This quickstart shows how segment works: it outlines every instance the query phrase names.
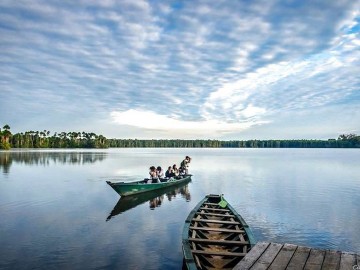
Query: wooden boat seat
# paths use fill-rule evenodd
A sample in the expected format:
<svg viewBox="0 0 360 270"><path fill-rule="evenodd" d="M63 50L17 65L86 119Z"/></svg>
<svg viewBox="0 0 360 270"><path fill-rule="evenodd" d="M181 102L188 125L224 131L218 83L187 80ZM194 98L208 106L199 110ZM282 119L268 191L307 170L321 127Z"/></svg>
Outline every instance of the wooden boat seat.
<svg viewBox="0 0 360 270"><path fill-rule="evenodd" d="M217 203L206 203L206 201L203 205L217 206L219 206L219 204Z"/></svg>
<svg viewBox="0 0 360 270"><path fill-rule="evenodd" d="M212 213L200 212L196 212L196 214L201 215L212 216L221 217L225 217L234 218L235 216L236 215L226 214L222 214Z"/></svg>
<svg viewBox="0 0 360 270"><path fill-rule="evenodd" d="M246 232L244 230L228 229L217 228L203 227L197 227L191 226L188 228L193 230L210 231L220 232L231 233L237 233L241 234Z"/></svg>
<svg viewBox="0 0 360 270"><path fill-rule="evenodd" d="M231 246L238 245L240 246L249 244L249 242L247 241L243 241L225 240L217 240L207 239L193 238L189 238L189 241L195 242L201 244L218 245L229 245Z"/></svg>
<svg viewBox="0 0 360 270"><path fill-rule="evenodd" d="M240 257L244 257L247 253L240 253L230 252L218 251L214 251L196 250L192 250L192 253L195 254L209 255L222 256Z"/></svg>
<svg viewBox="0 0 360 270"><path fill-rule="evenodd" d="M206 219L195 218L191 220L197 222L214 223L218 224L235 225L241 225L241 223L240 222L232 221L215 220L207 219Z"/></svg>
<svg viewBox="0 0 360 270"><path fill-rule="evenodd" d="M200 210L206 210L218 212L230 212L230 210L226 209L215 208L201 207Z"/></svg>

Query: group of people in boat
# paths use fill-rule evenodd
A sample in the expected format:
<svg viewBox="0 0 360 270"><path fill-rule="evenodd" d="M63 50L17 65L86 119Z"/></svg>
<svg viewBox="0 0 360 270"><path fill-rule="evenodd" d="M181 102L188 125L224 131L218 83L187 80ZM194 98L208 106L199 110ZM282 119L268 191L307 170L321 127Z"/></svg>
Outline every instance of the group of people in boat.
<svg viewBox="0 0 360 270"><path fill-rule="evenodd" d="M156 166L158 167L152 166L149 169L150 180L151 178L151 183L157 182L161 179L167 179L174 178L188 174L188 169L190 161L191 163L191 158L187 155L184 160L180 163L179 169L175 163L173 166L169 166L165 173L161 167L162 166Z"/></svg>

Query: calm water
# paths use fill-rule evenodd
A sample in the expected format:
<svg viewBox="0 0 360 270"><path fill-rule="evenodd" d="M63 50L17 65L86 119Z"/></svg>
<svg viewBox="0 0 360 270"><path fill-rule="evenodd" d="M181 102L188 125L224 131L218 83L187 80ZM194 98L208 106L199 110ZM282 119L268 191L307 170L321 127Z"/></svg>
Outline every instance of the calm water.
<svg viewBox="0 0 360 270"><path fill-rule="evenodd" d="M258 241L286 242L314 247L360 252L360 151L355 149L111 149L84 151L22 151L0 152L0 269L182 269L181 237L183 222L192 208L208 193L224 193L225 197L244 218L251 227ZM136 180L146 177L150 165L165 167L181 161L186 154L193 157L190 169L194 179L188 185L151 196L123 199L106 184L105 180Z"/></svg>

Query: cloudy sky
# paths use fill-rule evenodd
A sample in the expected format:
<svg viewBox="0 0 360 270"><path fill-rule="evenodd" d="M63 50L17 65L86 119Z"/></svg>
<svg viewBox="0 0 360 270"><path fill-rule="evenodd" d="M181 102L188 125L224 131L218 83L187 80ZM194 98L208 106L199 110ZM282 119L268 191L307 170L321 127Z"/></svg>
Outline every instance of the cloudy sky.
<svg viewBox="0 0 360 270"><path fill-rule="evenodd" d="M9 124L13 133L29 130L72 131L96 132L110 138L167 138L270 139L334 138L343 133L360 133L360 0L311 0L254 1L236 0L196 1L94 0L63 1L43 0L0 0L0 125Z"/></svg>

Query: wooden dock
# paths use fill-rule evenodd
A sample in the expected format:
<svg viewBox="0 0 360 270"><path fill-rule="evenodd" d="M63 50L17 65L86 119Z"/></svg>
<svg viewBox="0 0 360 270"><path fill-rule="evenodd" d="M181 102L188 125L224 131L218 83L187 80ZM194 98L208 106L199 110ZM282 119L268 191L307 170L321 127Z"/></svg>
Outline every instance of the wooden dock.
<svg viewBox="0 0 360 270"><path fill-rule="evenodd" d="M275 243L259 242L249 252L233 269L238 270L264 270L268 269L285 270L321 270L360 270L360 255L358 254L337 251L316 249L307 247L290 244L281 244Z"/></svg>

